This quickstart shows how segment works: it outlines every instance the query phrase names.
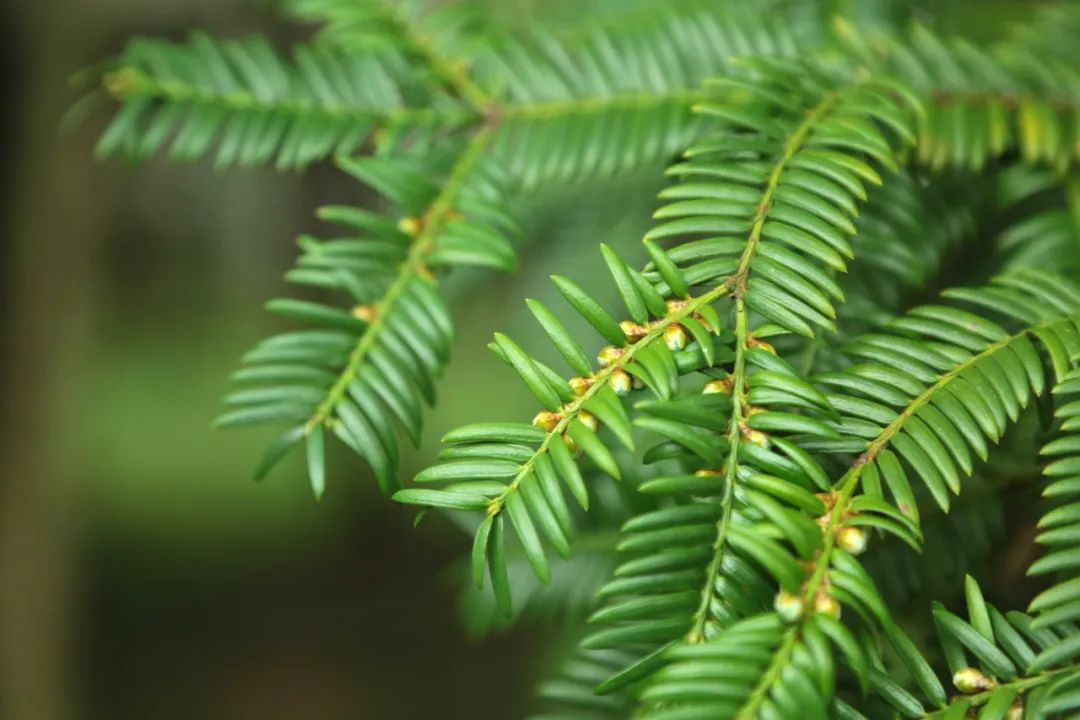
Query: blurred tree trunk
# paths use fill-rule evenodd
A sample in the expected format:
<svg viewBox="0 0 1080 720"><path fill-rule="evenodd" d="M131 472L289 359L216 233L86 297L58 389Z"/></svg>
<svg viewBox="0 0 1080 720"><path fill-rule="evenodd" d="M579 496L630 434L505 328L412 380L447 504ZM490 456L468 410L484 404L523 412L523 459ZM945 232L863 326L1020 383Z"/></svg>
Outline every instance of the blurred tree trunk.
<svg viewBox="0 0 1080 720"><path fill-rule="evenodd" d="M90 323L93 270L103 232L102 182L89 177L87 160L73 156L74 141L59 138L58 121L73 97L65 78L87 60L86 11L56 3L23 2L5 10L15 16L6 24L7 81L7 170L14 175L9 183L6 236L3 366L3 429L0 447L0 716L36 720L60 720L76 714L72 681L72 602L77 550L79 488L74 481L79 464L69 420L80 401L80 389L74 381Z"/></svg>

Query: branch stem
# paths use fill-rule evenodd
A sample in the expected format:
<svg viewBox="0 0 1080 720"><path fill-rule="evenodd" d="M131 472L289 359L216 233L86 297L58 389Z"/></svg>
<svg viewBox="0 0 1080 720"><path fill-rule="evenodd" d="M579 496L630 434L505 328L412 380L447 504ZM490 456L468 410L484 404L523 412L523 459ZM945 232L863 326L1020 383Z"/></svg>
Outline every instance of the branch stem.
<svg viewBox="0 0 1080 720"><path fill-rule="evenodd" d="M614 110L638 110L646 108L684 106L689 110L694 104L707 100L708 94L702 90L681 88L662 93L633 93L537 102L505 105L501 110L503 117L514 119L538 120L578 115L597 114Z"/></svg>
<svg viewBox="0 0 1080 720"><path fill-rule="evenodd" d="M748 275L783 173L791 160L803 145L810 131L820 118L831 110L838 98L837 93L830 93L809 112L787 140L773 168L755 215L747 241L735 274L727 279L725 286L731 289L735 299L735 355L732 373L732 410L727 435L729 449L724 470L724 488L712 558L708 567L699 605L686 639L690 644L704 640L715 583L720 571L727 534L731 521L735 484L738 472L738 451L744 428L744 416L747 409L746 355L751 337L747 310L744 299Z"/></svg>
<svg viewBox="0 0 1080 720"><path fill-rule="evenodd" d="M804 590L804 600L810 608L815 595L824 583L831 561L831 555L834 548L836 531L842 522L853 495L858 487L863 469L883 451L895 435L901 431L904 423L961 373L972 367L983 359L988 358L1030 332L1031 328L1026 329L991 344L978 353L941 375L938 380L913 399L903 410L868 446L867 450L858 458L853 466L834 485L835 497L827 522L823 528L823 545Z"/></svg>
<svg viewBox="0 0 1080 720"><path fill-rule="evenodd" d="M989 690L961 697L969 701L969 708L975 708L989 702L997 692L1004 688L1013 688L1017 690L1018 694L1023 691L1075 673L1080 671L1080 665L1075 664L1027 677L1018 678L1009 682L998 684ZM949 711L950 706L922 716L922 720L942 720Z"/></svg>
<svg viewBox="0 0 1080 720"><path fill-rule="evenodd" d="M306 424L308 431L317 424L326 422L331 418L335 408L343 398L370 350L375 344L384 325L387 314L412 280L434 283L434 278L427 269L425 262L427 254L431 252L438 234L451 216L457 199L469 175L490 143L494 132L492 128L482 128L472 137L455 164L445 185L420 218L420 228L410 245L407 256L398 268L397 275L378 304L374 318L362 333L345 366L323 400Z"/></svg>
<svg viewBox="0 0 1080 720"><path fill-rule="evenodd" d="M419 126L428 125L451 126L464 125L479 120L478 113L462 108L420 108L414 107L378 108L355 104L327 103L297 97L267 98L243 91L218 91L177 80L158 80L133 67L122 67L107 74L104 83L110 95L121 101L137 97L157 98L169 103L189 103L224 108L233 113L248 112L273 113L297 116L319 116L331 119L347 119L384 126L404 125Z"/></svg>
<svg viewBox="0 0 1080 720"><path fill-rule="evenodd" d="M487 92L473 81L469 76L467 63L462 60L444 55L432 37L418 31L416 24L401 16L398 8L384 1L379 3L385 19L395 26L412 50L442 83L452 90L456 96L468 103L475 112L482 116L489 114L494 102Z"/></svg>
<svg viewBox="0 0 1080 720"><path fill-rule="evenodd" d="M636 342L625 348L621 355L592 375L589 387L580 395L576 397L560 411L560 419L552 429L547 432L541 443L502 492L493 499L488 507L488 514L494 514L500 511L507 496L518 490L522 481L528 477L537 458L546 452L551 442L561 436L584 409L584 405L602 389L615 371L621 370L632 361L636 354L656 342L662 342L665 330L697 312L702 307L717 301L729 292L727 283L722 284L695 298L689 299L677 310L651 325L649 331Z"/></svg>

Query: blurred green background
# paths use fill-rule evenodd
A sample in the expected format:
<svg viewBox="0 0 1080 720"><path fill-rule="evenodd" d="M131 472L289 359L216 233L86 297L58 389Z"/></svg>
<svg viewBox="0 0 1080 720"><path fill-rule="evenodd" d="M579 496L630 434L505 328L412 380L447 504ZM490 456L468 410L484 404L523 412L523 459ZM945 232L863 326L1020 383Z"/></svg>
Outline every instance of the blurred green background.
<svg viewBox="0 0 1080 720"><path fill-rule="evenodd" d="M457 617L459 577L453 566L469 539L440 516L413 528L413 512L381 499L360 460L336 454L326 497L314 502L296 456L259 486L249 476L267 437L257 433L216 433L208 427L235 361L253 342L284 325L259 309L265 299L282 293L297 233L322 231L311 212L320 204L364 201L355 184L330 168L284 175L268 169L215 173L204 163L178 167L156 160L138 168L92 162L91 151L106 112L62 135L59 121L78 95L66 84L69 74L119 50L125 38L137 33L179 38L192 27L223 36L264 32L282 44L304 36L256 0L10 0L0 8L4 21L0 54L5 110L0 116L8 182L2 200L5 226L0 481L0 717L52 720L71 718L516 718L528 712L532 686L555 650L550 631L527 627L481 639L468 637ZM636 259L636 239L651 210L652 179L628 178L619 185L531 199L521 276L509 278L483 273L457 274L459 338L437 410L428 415L424 448L406 461L405 476L432 459L439 435L464 421L529 418L534 405L484 346L493 330L510 328L528 343L523 297L553 298L547 275L557 269L584 278L599 265L598 240L614 241ZM573 17L574 2L491 2L497 17L520 26L542 15L562 21ZM1022 13L1023 3L996 2L1003 12L979 12L980 26L959 15L939 24L989 36L1002 16ZM616 14L626 3L604 2ZM980 3L962 3L969 17Z"/></svg>

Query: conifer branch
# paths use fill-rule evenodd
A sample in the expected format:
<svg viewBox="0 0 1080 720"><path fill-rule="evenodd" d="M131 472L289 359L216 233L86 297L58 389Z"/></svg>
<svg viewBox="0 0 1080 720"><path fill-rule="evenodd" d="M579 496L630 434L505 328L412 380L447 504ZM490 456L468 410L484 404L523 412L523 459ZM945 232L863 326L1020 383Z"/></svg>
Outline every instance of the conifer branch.
<svg viewBox="0 0 1080 720"><path fill-rule="evenodd" d="M752 224L746 247L741 256L736 271L726 282L734 297L735 326L734 363L731 375L732 399L731 416L727 432L729 450L723 473L724 490L721 499L722 512L717 527L717 537L713 544L713 557L707 570L700 604L687 637L688 643L702 642L717 577L727 541L726 536L731 517L735 483L738 477L739 445L745 434L753 432L745 424L748 407L747 402L746 354L751 340L747 307L744 300L750 268L782 175L795 155L802 147L810 130L832 109L838 98L837 93L829 93L817 106L810 110L785 144L780 157L773 168Z"/></svg>
<svg viewBox="0 0 1080 720"><path fill-rule="evenodd" d="M316 497L326 488L326 436L332 434L369 463L383 492L411 505L453 512L474 531L468 575L479 589L489 582L494 596L473 596L472 627L493 627L512 617L511 588L529 616L541 605L573 618L593 609L549 563L549 552L593 551L563 568L603 600L587 620L598 625L543 694L555 717L622 718L635 707L641 720L909 717L1056 717L1080 710L1080 288L1067 277L1076 273L1077 72L1067 63L1080 31L1080 12L1064 7L1042 13L1003 43L983 45L881 22L867 38L842 19L827 38L820 15L779 1L760 11L695 0L605 22L585 3L573 31L495 36L463 8L424 0L287 0L295 15L324 24L316 40L282 59L263 38L219 42L197 33L184 43L134 39L100 79L120 108L98 145L98 154L145 158L168 145L172 158L299 168L327 156L386 201L388 212L338 205L318 211L348 237L299 239L300 257L285 278L337 299L271 299L268 309L304 326L266 338L244 357L219 426L283 425L255 476L261 477L292 448L303 444ZM570 372L557 370L499 332L491 348L521 379L542 408L532 422L481 422L448 432L437 461L400 490L401 430L417 446L455 335L450 313L436 289L437 273L460 264L514 271L517 224L506 207L532 189L619 177L676 156L643 244L651 260L642 268L600 245L622 307L566 277L552 277L574 314L604 341L594 363L585 338L537 300L526 304ZM989 607L974 577L965 577L966 619L935 602L928 613L944 652L929 652L901 630L893 608L929 588L940 558L903 556L903 580L886 579L878 566L946 538L967 540L943 583L987 552L997 529L999 493L978 494L992 450L1036 398L1050 438L1043 446L1046 503L1036 542L1046 548L1028 573L1052 578L1023 613ZM960 281L937 304L908 306L943 278ZM995 449L1011 469L1032 467L1012 441ZM615 503L596 472L625 482ZM868 563L860 556L878 536L892 537ZM947 512L962 491L964 513Z"/></svg>
<svg viewBox="0 0 1080 720"><path fill-rule="evenodd" d="M455 203L468 177L491 141L492 129L484 128L473 135L453 166L447 183L417 221L418 227L410 243L405 260L400 264L396 277L378 304L370 308L373 318L361 335L344 368L306 425L308 433L314 426L328 422L344 396L374 344L378 342L385 318L410 281L417 279L434 284L435 277L426 264L426 258L432 252L436 237L455 212Z"/></svg>

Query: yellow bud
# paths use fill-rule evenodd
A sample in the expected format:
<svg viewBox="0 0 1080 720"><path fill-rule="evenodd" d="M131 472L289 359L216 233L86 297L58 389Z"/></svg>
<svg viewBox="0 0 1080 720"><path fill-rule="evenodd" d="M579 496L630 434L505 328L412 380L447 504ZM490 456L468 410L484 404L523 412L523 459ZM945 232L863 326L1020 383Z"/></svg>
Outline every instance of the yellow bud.
<svg viewBox="0 0 1080 720"><path fill-rule="evenodd" d="M382 147L390 136L390 132L386 126L380 126L374 130L371 136L373 146L377 148Z"/></svg>
<svg viewBox="0 0 1080 720"><path fill-rule="evenodd" d="M776 350L771 344L765 341L755 339L751 337L748 342L749 347L756 347L762 349L771 354L776 355Z"/></svg>
<svg viewBox="0 0 1080 720"><path fill-rule="evenodd" d="M597 418L587 411L581 410L578 414L578 420L584 425L594 432L598 431L599 424Z"/></svg>
<svg viewBox="0 0 1080 720"><path fill-rule="evenodd" d="M698 470L693 474L696 476L710 476L722 474L718 470L712 469L703 468Z"/></svg>
<svg viewBox="0 0 1080 720"><path fill-rule="evenodd" d="M676 313L683 309L688 303L686 300L676 299L671 299L666 301L666 309L668 316Z"/></svg>
<svg viewBox="0 0 1080 720"><path fill-rule="evenodd" d="M576 396L582 395L588 390L592 383L591 378L578 377L574 377L570 379L569 383Z"/></svg>
<svg viewBox="0 0 1080 720"><path fill-rule="evenodd" d="M787 591L779 591L774 598L774 608L779 615L785 622L792 623L802 617L804 610L804 602L801 596Z"/></svg>
<svg viewBox="0 0 1080 720"><path fill-rule="evenodd" d="M846 39L850 39L857 36L857 31L854 23L841 16L837 15L831 19L831 24L834 31L837 35Z"/></svg>
<svg viewBox="0 0 1080 720"><path fill-rule="evenodd" d="M744 424L741 427L741 433L743 438L752 443L761 447L768 447L769 443L768 435L761 431L749 427Z"/></svg>
<svg viewBox="0 0 1080 720"><path fill-rule="evenodd" d="M704 326L711 334L718 334L721 328L713 326L711 320L701 313L699 312L694 312L692 317Z"/></svg>
<svg viewBox="0 0 1080 720"><path fill-rule="evenodd" d="M1005 720L1024 720L1025 709L1022 700L1018 699L1009 708L1005 717Z"/></svg>
<svg viewBox="0 0 1080 720"><path fill-rule="evenodd" d="M571 436L567 433L563 433L562 437L567 447L571 453L576 453L578 448L576 443Z"/></svg>
<svg viewBox="0 0 1080 720"><path fill-rule="evenodd" d="M841 613L841 607L839 602L830 596L824 593L819 593L815 599L814 608L816 613L828 615L834 618L839 618Z"/></svg>
<svg viewBox="0 0 1080 720"><path fill-rule="evenodd" d="M962 693L969 694L980 692L989 689L994 686L994 682L978 669L970 667L960 669L953 675L953 683Z"/></svg>
<svg viewBox="0 0 1080 720"><path fill-rule="evenodd" d="M715 394L720 393L730 395L732 392L732 384L729 378L708 381L702 389L702 394Z"/></svg>
<svg viewBox="0 0 1080 720"><path fill-rule="evenodd" d="M616 361L622 355L623 349L612 346L606 346L597 355L598 362L603 366L607 366Z"/></svg>
<svg viewBox="0 0 1080 720"><path fill-rule="evenodd" d="M673 324L664 330L664 338L665 342L669 348L674 351L683 350L686 346L688 342L687 334L685 330L681 325Z"/></svg>
<svg viewBox="0 0 1080 720"><path fill-rule="evenodd" d="M611 387L618 396L625 396L630 392L633 386L632 378L628 373L622 370L613 370L609 378L609 382Z"/></svg>
<svg viewBox="0 0 1080 720"><path fill-rule="evenodd" d="M537 414L533 419L532 424L548 432L552 431L556 426L560 419L560 414L545 410Z"/></svg>
<svg viewBox="0 0 1080 720"><path fill-rule="evenodd" d="M836 532L836 543L842 549L853 555L858 555L865 551L867 544L867 539L866 534L860 527L843 527Z"/></svg>
<svg viewBox="0 0 1080 720"><path fill-rule="evenodd" d="M636 323L630 320L624 320L619 323L620 328L626 336L630 343L638 342L647 332L647 328Z"/></svg>
<svg viewBox="0 0 1080 720"><path fill-rule="evenodd" d="M398 229L407 235L414 236L418 234L421 228L421 223L416 217L407 216L400 219L398 223Z"/></svg>
<svg viewBox="0 0 1080 720"><path fill-rule="evenodd" d="M351 314L356 318L364 322L370 323L375 319L377 312L374 306L368 305L357 305L352 309Z"/></svg>
<svg viewBox="0 0 1080 720"><path fill-rule="evenodd" d="M113 97L117 99L122 99L138 85L138 75L136 71L130 68L124 68L119 70L107 73L103 76L103 85L108 93Z"/></svg>

